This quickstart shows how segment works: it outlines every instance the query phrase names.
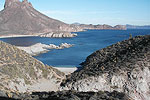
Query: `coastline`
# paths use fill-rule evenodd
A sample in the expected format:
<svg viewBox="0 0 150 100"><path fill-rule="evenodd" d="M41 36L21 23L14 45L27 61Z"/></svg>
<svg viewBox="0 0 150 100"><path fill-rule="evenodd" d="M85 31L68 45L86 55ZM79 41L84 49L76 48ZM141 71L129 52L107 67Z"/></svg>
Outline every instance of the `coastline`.
<svg viewBox="0 0 150 100"><path fill-rule="evenodd" d="M55 38L59 38L70 37L74 37L79 36L75 33L77 32L83 32L89 30L128 30L126 29L112 29L114 28L111 29L107 28L109 29L105 29L93 28L83 28L83 30L81 31L82 30L78 31L71 32L69 33L73 36L68 36L65 34L67 36L59 36L59 35L55 33L49 33L45 34L43 33L32 35L12 35L14 34L10 35L5 36L7 35L4 35L0 36L0 38L7 38L20 37L44 37ZM63 35L61 32L60 35ZM48 35L50 34L50 36Z"/></svg>
<svg viewBox="0 0 150 100"><path fill-rule="evenodd" d="M4 35L0 36L0 38L7 38L20 37L41 37L54 38L68 38L66 37L70 38L75 37L78 35L74 33L66 34L60 33L62 34L51 33L53 34L48 33L50 34L42 34L28 35L9 35L5 36L7 35L2 36Z"/></svg>
<svg viewBox="0 0 150 100"><path fill-rule="evenodd" d="M0 38L7 38L20 37L37 37L39 35L10 35L8 36L0 36Z"/></svg>
<svg viewBox="0 0 150 100"><path fill-rule="evenodd" d="M61 43L61 44L57 46L57 45L52 44L46 45L48 44L37 43L36 44L26 47L18 46L16 47L24 51L32 56L36 56L40 54L45 53L51 50L52 49L63 49L72 47L74 44Z"/></svg>

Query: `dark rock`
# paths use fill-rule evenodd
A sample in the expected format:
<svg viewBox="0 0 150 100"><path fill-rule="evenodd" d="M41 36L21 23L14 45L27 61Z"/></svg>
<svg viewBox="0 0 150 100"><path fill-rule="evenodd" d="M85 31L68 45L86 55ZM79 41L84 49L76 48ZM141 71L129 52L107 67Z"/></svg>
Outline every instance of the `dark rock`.
<svg viewBox="0 0 150 100"><path fill-rule="evenodd" d="M16 99L5 97L0 97L0 100L18 100L20 99Z"/></svg>
<svg viewBox="0 0 150 100"><path fill-rule="evenodd" d="M56 92L52 92L46 93L48 92L41 92L43 93L37 92L33 93L29 96L27 97L32 97L33 100L38 100L38 99L34 98L35 96L39 98L39 99L40 100L127 100L126 95L124 93L120 93L115 91L111 93L106 91L104 92L96 92L98 93L92 92L85 92L69 91L60 91ZM24 98L25 100L28 98Z"/></svg>
<svg viewBox="0 0 150 100"><path fill-rule="evenodd" d="M68 84L75 81L84 79L90 76L98 76L104 73L108 73L113 75L115 72L116 74L120 71L119 70L130 72L136 67L132 65L135 65L137 61L141 61L146 57L144 56L150 57L148 56L150 53L150 35L145 35L147 36L137 36L128 40L125 40L116 44L109 46L108 47L97 51L88 56L85 62L81 63L82 67L80 70L73 73L69 76L67 78L62 84ZM129 77L130 79L130 75L128 75Z"/></svg>

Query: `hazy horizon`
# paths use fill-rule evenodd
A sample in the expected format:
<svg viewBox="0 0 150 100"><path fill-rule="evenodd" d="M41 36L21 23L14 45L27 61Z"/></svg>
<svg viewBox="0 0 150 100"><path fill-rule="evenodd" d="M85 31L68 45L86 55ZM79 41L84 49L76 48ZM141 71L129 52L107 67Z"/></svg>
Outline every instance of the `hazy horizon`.
<svg viewBox="0 0 150 100"><path fill-rule="evenodd" d="M102 0L95 0L94 2L90 0L85 0L87 1L81 0L77 0L73 1L67 0L44 0L45 1L27 0L30 1L32 3L33 7L42 13L45 14L50 17L56 19L63 21L63 22L71 24L76 22L84 24L105 24L114 25L112 26L119 24L124 25L128 24L135 25L150 25L150 13L148 13L150 10L150 1L148 0L116 0L108 0L110 1ZM4 5L5 0L0 0L0 10L2 10Z"/></svg>

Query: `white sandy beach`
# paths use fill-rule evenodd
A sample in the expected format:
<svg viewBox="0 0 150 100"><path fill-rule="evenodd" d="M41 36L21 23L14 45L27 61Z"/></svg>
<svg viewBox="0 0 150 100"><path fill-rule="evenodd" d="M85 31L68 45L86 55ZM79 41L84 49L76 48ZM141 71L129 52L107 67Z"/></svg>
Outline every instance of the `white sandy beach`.
<svg viewBox="0 0 150 100"><path fill-rule="evenodd" d="M78 69L77 67L53 67L61 71L62 72L63 72L67 75L72 73Z"/></svg>

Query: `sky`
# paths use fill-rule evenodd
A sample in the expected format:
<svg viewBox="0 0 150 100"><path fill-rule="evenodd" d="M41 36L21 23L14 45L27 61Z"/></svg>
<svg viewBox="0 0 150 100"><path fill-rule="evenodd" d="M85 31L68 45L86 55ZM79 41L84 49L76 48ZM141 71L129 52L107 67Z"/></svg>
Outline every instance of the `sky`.
<svg viewBox="0 0 150 100"><path fill-rule="evenodd" d="M52 18L57 19L69 24L77 22L79 23L88 24L104 24L115 25L119 24L126 25L124 24L141 25L150 25L150 0L27 0L31 2L34 8ZM6 0L0 0L0 10L4 9L3 8L4 2Z"/></svg>

